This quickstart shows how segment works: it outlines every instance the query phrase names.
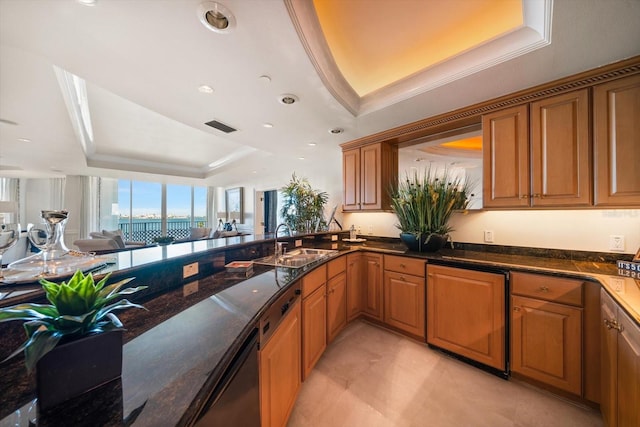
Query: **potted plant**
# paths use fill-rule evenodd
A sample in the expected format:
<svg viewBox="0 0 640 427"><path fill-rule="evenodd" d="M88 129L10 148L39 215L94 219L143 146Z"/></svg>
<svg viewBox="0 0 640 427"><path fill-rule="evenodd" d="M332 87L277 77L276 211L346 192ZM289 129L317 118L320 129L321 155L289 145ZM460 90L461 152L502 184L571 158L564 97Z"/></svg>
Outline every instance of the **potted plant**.
<svg viewBox="0 0 640 427"><path fill-rule="evenodd" d="M159 245L167 245L171 243L175 240L174 237L170 236L161 236L159 237L155 237L153 240L153 242L158 244Z"/></svg>
<svg viewBox="0 0 640 427"><path fill-rule="evenodd" d="M284 202L281 210L281 214L285 223L293 230L299 233L311 233L323 228L327 225L323 217L324 206L328 199L328 193L317 190L314 190L306 178L298 178L294 172L291 180L288 185L280 189L284 197Z"/></svg>
<svg viewBox="0 0 640 427"><path fill-rule="evenodd" d="M50 304L26 303L0 309L0 322L23 319L27 340L5 360L9 359L24 351L25 363L28 372L36 371L38 403L41 408L48 408L121 376L122 366L122 335L123 325L113 312L133 307L144 308L121 297L146 289L146 286L122 289L133 277L106 286L110 273L96 283L91 273L85 275L78 269L68 282L55 283L45 279L39 280Z"/></svg>
<svg viewBox="0 0 640 427"><path fill-rule="evenodd" d="M468 205L472 183L453 176L446 168L441 175L430 168L426 168L423 174L415 170L411 176L408 172L405 179L400 181L390 192L392 209L398 219L396 226L401 230L400 238L411 250L424 252L429 251L437 251L445 245L449 238L449 234L453 229L448 223L452 213L458 210L464 210Z"/></svg>

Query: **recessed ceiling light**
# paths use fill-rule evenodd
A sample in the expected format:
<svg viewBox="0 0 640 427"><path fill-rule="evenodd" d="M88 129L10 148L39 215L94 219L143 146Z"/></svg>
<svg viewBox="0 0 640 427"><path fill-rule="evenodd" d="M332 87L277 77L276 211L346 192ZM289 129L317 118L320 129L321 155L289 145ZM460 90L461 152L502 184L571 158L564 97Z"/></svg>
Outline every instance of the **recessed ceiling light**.
<svg viewBox="0 0 640 427"><path fill-rule="evenodd" d="M284 95L280 95L278 99L280 103L287 105L290 105L295 103L299 100L297 96L292 94L282 94Z"/></svg>
<svg viewBox="0 0 640 427"><path fill-rule="evenodd" d="M263 123L263 127L268 128L273 128L273 124L269 123Z"/></svg>
<svg viewBox="0 0 640 427"><path fill-rule="evenodd" d="M317 144L314 142L309 142L311 143L306 144L311 147L315 147Z"/></svg>
<svg viewBox="0 0 640 427"><path fill-rule="evenodd" d="M261 75L258 79L259 81L263 83L267 83L271 82L271 78L269 76L265 75Z"/></svg>
<svg viewBox="0 0 640 427"><path fill-rule="evenodd" d="M297 159L301 160L305 160L305 157L300 157Z"/></svg>
<svg viewBox="0 0 640 427"><path fill-rule="evenodd" d="M329 130L329 133L334 134L340 134L344 132L344 129L340 128L333 128Z"/></svg>
<svg viewBox="0 0 640 427"><path fill-rule="evenodd" d="M31 141L30 139L26 138L18 138L17 141L25 143L30 143Z"/></svg>
<svg viewBox="0 0 640 427"><path fill-rule="evenodd" d="M236 21L231 11L221 4L214 2L202 2L198 8L197 14L200 21L206 28L217 33L225 34L230 32L236 27Z"/></svg>
<svg viewBox="0 0 640 427"><path fill-rule="evenodd" d="M208 94L212 94L214 91L215 90L211 87L207 85L202 85L198 87L198 91L202 93Z"/></svg>
<svg viewBox="0 0 640 427"><path fill-rule="evenodd" d="M77 0L78 3L85 6L94 7L97 2L97 0Z"/></svg>

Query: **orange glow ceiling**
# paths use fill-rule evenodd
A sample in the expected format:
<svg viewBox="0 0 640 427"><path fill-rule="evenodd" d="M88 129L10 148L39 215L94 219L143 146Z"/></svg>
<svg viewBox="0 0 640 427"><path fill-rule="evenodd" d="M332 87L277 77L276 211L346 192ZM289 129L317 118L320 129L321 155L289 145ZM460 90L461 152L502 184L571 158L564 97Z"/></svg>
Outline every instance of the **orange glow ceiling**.
<svg viewBox="0 0 640 427"><path fill-rule="evenodd" d="M522 0L313 0L314 5L323 33L333 57L341 73L358 95L363 96L516 29L524 24Z"/></svg>
<svg viewBox="0 0 640 427"><path fill-rule="evenodd" d="M482 136L476 136L474 137L468 138L441 144L440 145L446 148L465 150L482 151Z"/></svg>

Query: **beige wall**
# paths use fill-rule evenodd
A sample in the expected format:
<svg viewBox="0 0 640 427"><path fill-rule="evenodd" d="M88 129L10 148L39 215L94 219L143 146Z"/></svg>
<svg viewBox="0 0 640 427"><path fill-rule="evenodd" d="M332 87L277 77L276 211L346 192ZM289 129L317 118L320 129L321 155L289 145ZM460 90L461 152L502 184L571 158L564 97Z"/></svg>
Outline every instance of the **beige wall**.
<svg viewBox="0 0 640 427"><path fill-rule="evenodd" d="M469 243L483 243L484 230L491 230L494 234L494 244L501 245L603 252L614 252L609 250L609 235L623 235L625 239L625 253L635 253L640 247L640 210L625 209L625 210L552 210L502 211L472 211L467 214L454 214L452 224L456 230L451 234L454 241ZM393 213L356 213L344 215L343 227L348 228L353 224L360 227L363 233L397 238L399 231L394 225L397 221Z"/></svg>

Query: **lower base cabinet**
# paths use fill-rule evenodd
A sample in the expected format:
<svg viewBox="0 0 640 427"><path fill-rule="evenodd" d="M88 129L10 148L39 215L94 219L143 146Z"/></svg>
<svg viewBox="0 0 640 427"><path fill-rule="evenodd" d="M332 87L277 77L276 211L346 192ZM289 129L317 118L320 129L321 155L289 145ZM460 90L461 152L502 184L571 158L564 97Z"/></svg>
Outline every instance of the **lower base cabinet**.
<svg viewBox="0 0 640 427"><path fill-rule="evenodd" d="M506 371L505 342L505 275L429 264L427 268L427 342L433 345L502 371Z"/></svg>
<svg viewBox="0 0 640 427"><path fill-rule="evenodd" d="M511 350L511 368L512 372L521 374L533 379L579 396L581 395L582 355L582 309L532 298L512 296Z"/></svg>
<svg viewBox="0 0 640 427"><path fill-rule="evenodd" d="M640 329L623 311L603 289L601 295L601 376L601 387L602 393L600 407L606 427L613 427L640 426Z"/></svg>
<svg viewBox="0 0 640 427"><path fill-rule="evenodd" d="M346 273L343 271L334 277L330 278L327 283L327 344L331 343L339 333L347 325L347 296Z"/></svg>
<svg viewBox="0 0 640 427"><path fill-rule="evenodd" d="M280 427L285 426L296 400L301 384L301 303L297 302L264 346L259 352L261 424L262 427Z"/></svg>
<svg viewBox="0 0 640 427"><path fill-rule="evenodd" d="M303 343L302 353L303 361L303 368L302 375L304 380L309 374L326 349L327 341L327 305L326 284L323 284L309 296L302 301L302 311L303 327L302 331Z"/></svg>

